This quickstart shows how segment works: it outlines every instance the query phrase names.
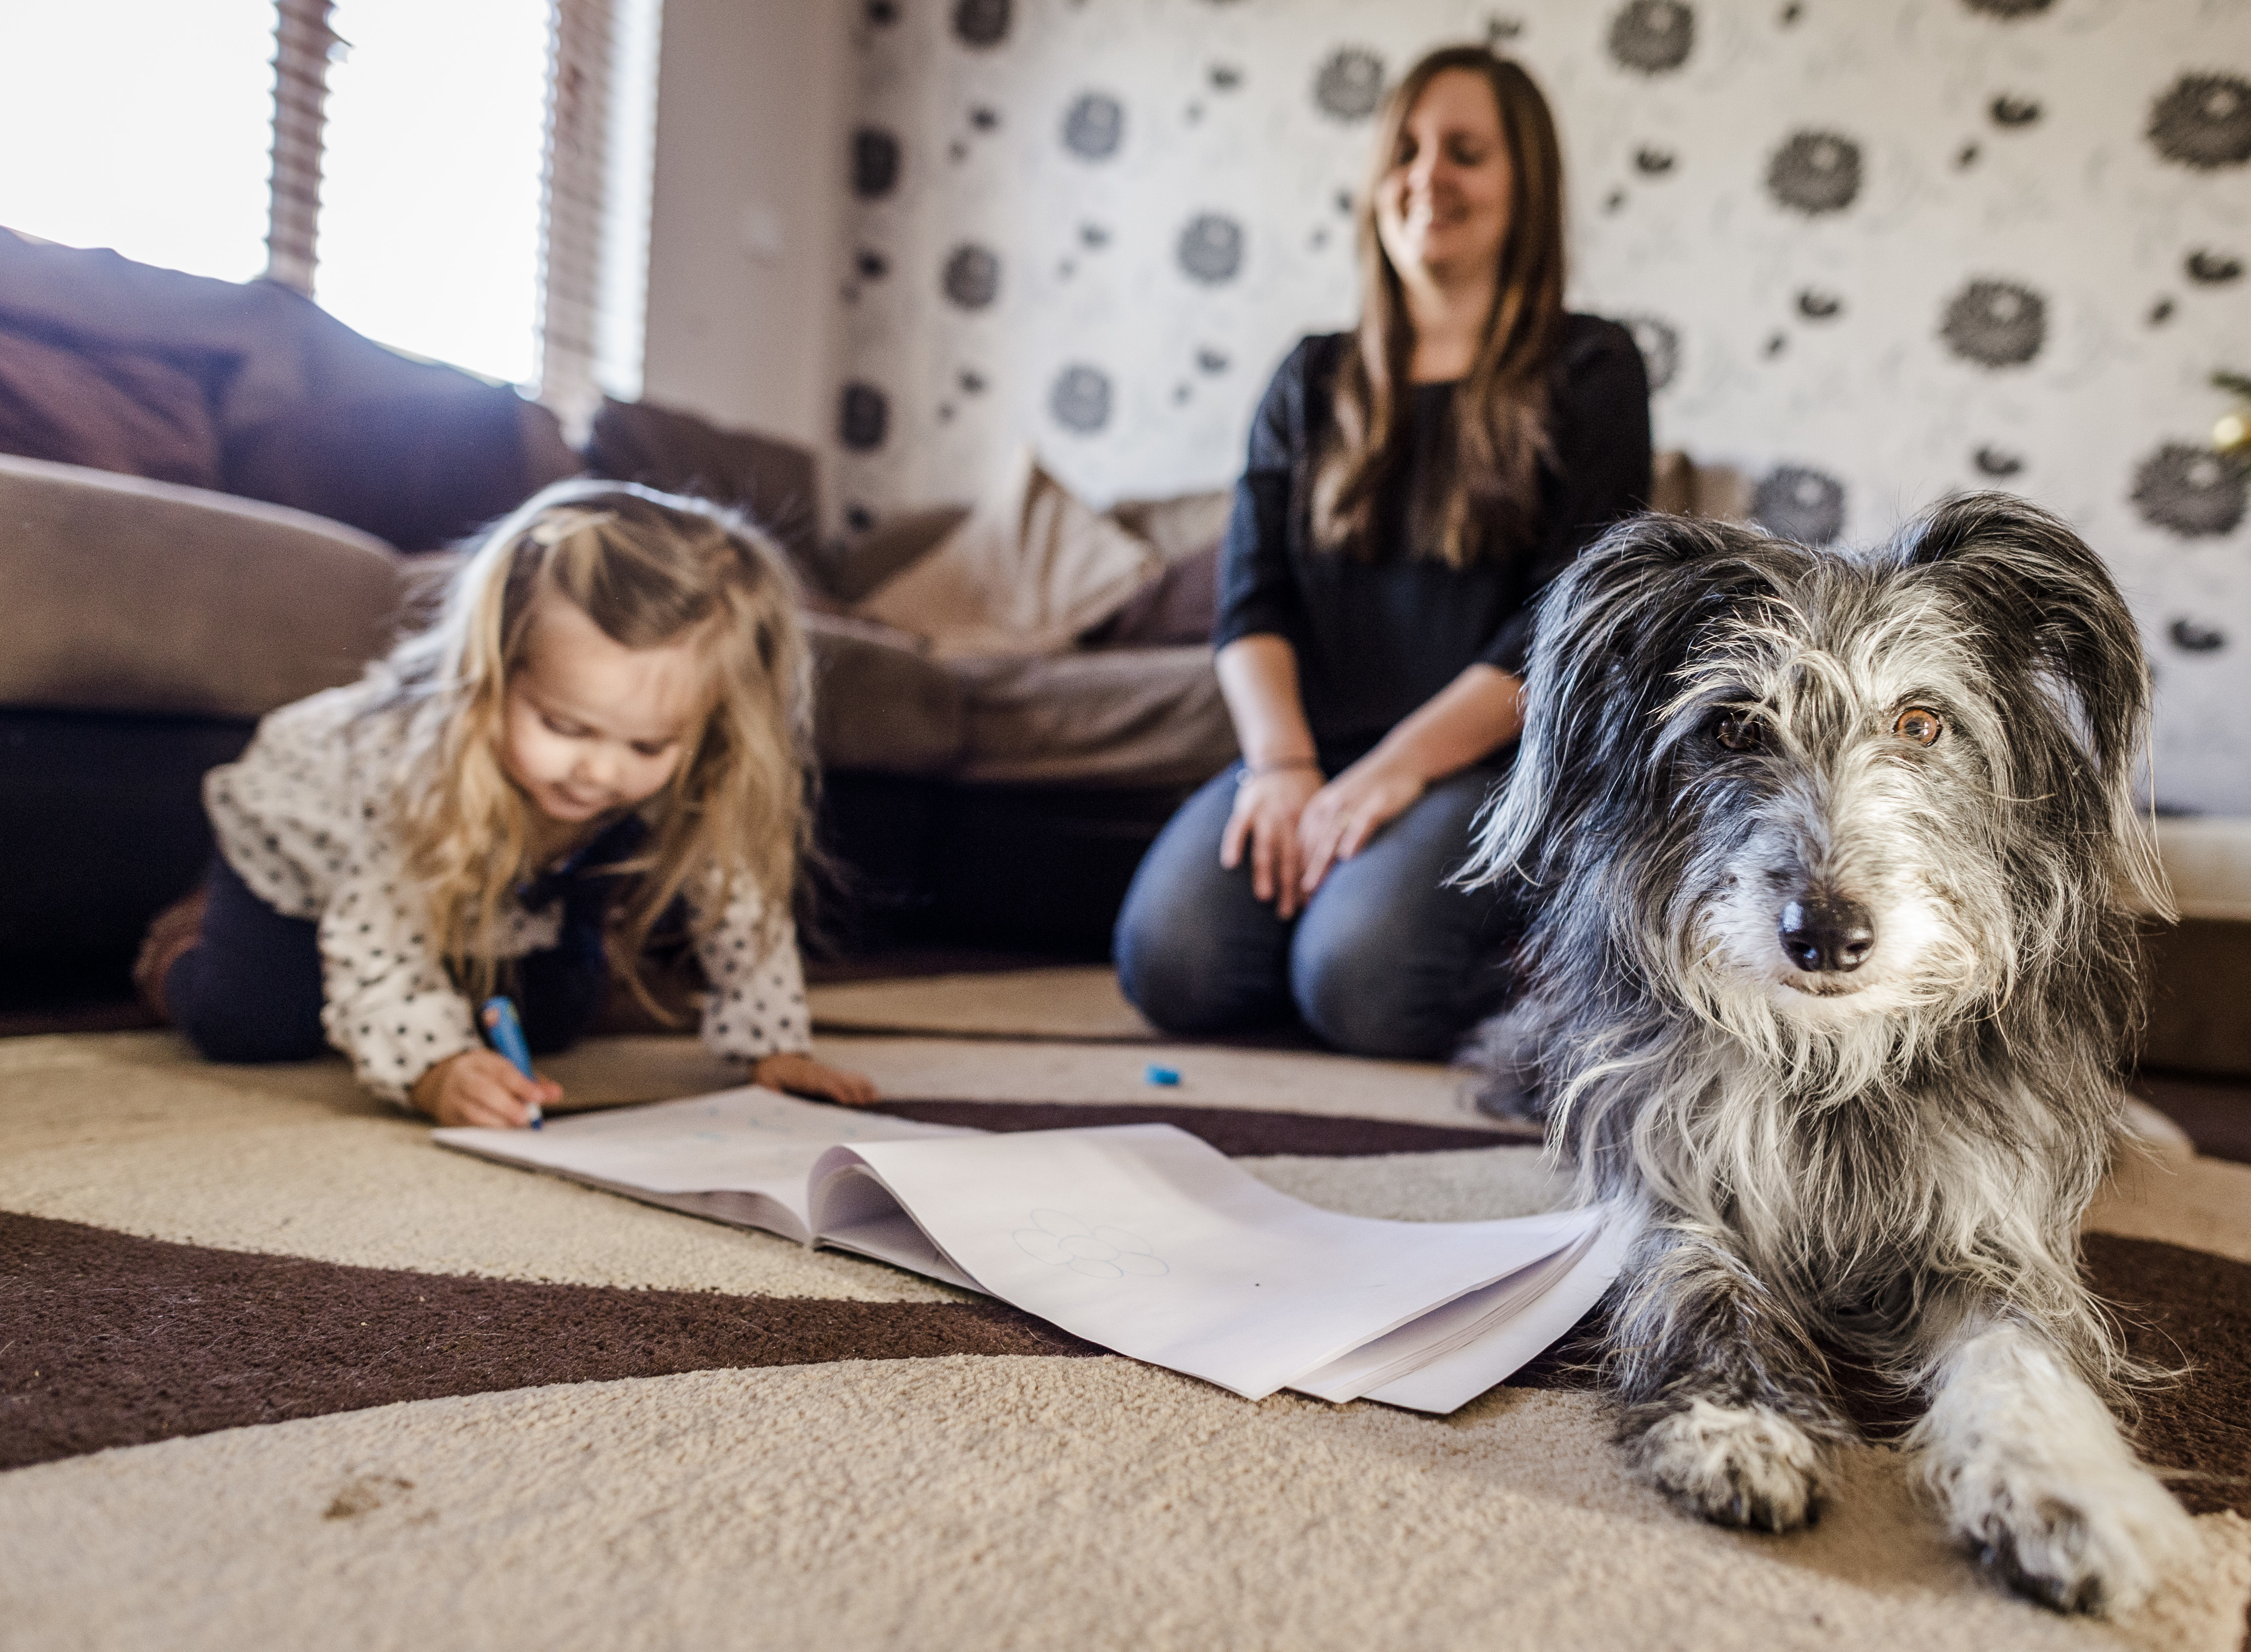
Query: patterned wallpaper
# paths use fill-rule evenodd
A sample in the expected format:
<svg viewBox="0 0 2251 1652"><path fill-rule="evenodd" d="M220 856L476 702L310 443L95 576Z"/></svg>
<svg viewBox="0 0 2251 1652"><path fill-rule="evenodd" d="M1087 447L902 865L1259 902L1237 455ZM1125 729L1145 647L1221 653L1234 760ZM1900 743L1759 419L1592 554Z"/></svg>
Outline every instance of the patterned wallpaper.
<svg viewBox="0 0 2251 1652"><path fill-rule="evenodd" d="M831 491L853 523L898 507L973 496L1021 440L1096 501L1226 484L1266 377L1299 334L1347 325L1355 308L1349 209L1382 86L1431 44L1482 38L1521 58L1555 102L1569 165L1574 305L1628 321L1649 362L1659 443L1742 471L1768 526L1811 540L1875 538L1929 500L1964 487L2008 487L2067 515L2104 551L2139 610L2161 677L2157 791L2168 805L2251 813L2251 556L2245 472L2202 446L2226 400L2206 382L2213 368L2251 369L2251 0L861 0L851 225Z"/></svg>

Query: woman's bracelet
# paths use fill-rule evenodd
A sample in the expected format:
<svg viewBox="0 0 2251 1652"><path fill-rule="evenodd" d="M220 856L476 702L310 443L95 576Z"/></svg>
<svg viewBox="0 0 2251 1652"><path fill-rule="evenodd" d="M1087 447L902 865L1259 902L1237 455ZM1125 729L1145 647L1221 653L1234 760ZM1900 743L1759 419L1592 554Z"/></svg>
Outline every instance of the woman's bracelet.
<svg viewBox="0 0 2251 1652"><path fill-rule="evenodd" d="M1236 784L1238 789L1255 779L1278 773L1298 770L1310 770L1319 773L1320 766L1315 758L1308 757L1282 759L1259 766L1245 764L1238 774Z"/></svg>

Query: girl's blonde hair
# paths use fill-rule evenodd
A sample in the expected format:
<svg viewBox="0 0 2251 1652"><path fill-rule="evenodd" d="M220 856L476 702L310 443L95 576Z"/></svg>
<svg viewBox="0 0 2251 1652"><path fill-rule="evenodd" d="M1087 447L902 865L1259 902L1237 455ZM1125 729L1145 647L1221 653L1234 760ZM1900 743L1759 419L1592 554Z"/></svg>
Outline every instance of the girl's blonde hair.
<svg viewBox="0 0 2251 1652"><path fill-rule="evenodd" d="M654 1009L638 967L653 928L678 896L689 892L699 934L716 923L732 892L748 885L762 895L770 923L786 920L808 835L813 771L808 653L796 616L797 584L779 550L746 520L718 506L630 484L574 479L549 487L493 527L447 580L432 624L401 641L372 673L386 688L374 708L405 711L405 736L393 805L408 868L426 892L433 936L461 986L481 997L495 988L495 946L510 893L541 869L530 863L530 803L503 771L504 698L510 673L523 663L538 602L559 597L578 607L614 642L638 650L695 639L711 674L711 708L700 728L683 734L684 755L666 787L638 809L651 828L638 852L618 869L633 878L606 937L613 969Z"/></svg>

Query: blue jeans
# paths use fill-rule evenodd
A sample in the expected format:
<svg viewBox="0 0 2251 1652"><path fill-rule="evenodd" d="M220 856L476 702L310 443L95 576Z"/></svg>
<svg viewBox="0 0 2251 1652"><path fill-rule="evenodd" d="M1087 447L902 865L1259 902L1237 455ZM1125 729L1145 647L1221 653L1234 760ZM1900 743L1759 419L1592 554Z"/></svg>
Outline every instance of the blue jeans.
<svg viewBox="0 0 2251 1652"><path fill-rule="evenodd" d="M1500 1008L1511 983L1504 967L1516 930L1498 889L1452 889L1445 881L1468 858L1472 822L1500 772L1476 767L1437 784L1350 860L1335 863L1294 921L1254 896L1249 852L1231 872L1219 864L1219 845L1236 791L1237 764L1200 790L1169 820L1137 870L1117 923L1114 950L1124 993L1160 1030L1195 1036L1272 1023L1295 1011L1327 1045L1356 1055L1442 1060L1475 1023Z"/></svg>

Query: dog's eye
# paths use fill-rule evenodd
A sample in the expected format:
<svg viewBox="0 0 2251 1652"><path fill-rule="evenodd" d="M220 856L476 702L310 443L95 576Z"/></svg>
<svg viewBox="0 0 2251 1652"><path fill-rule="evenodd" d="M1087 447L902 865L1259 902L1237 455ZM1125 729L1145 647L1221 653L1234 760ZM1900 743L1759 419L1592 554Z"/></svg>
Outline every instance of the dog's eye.
<svg viewBox="0 0 2251 1652"><path fill-rule="evenodd" d="M1757 748L1763 743L1764 730L1763 721L1754 713L1734 711L1723 714L1714 725L1714 735L1721 745L1732 751L1745 751Z"/></svg>
<svg viewBox="0 0 2251 1652"><path fill-rule="evenodd" d="M1901 710L1894 723L1894 734L1923 748L1930 746L1940 737L1944 727L1943 720L1937 712L1926 707L1912 706Z"/></svg>

